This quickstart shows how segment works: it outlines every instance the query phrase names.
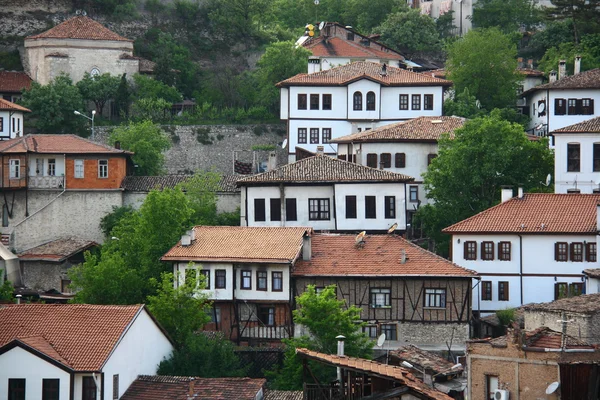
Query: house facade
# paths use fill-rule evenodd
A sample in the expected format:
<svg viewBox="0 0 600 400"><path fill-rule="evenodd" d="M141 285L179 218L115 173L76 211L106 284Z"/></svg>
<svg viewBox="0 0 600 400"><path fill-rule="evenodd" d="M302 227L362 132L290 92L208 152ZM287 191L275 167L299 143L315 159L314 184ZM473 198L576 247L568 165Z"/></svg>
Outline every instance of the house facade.
<svg viewBox="0 0 600 400"><path fill-rule="evenodd" d="M597 260L596 251L598 226L597 219L597 206L600 195L568 194L521 194L512 198L512 189L503 189L503 202L476 215L444 229L443 232L451 235L451 259L459 265L476 271L481 277L481 283L473 288L474 310L478 310L483 315L507 308L514 308L526 304L552 301L556 299L575 296L585 292L584 269L596 266Z"/></svg>
<svg viewBox="0 0 600 400"><path fill-rule="evenodd" d="M8 394L7 399L33 399L51 398L63 400L107 400L120 398L137 376L155 374L160 361L172 353L173 344L143 305L115 306L56 304L20 304L3 306L0 310L0 319L4 322L0 328L0 393Z"/></svg>
<svg viewBox="0 0 600 400"><path fill-rule="evenodd" d="M406 230L406 184L413 179L405 175L371 168L318 154L264 173L240 179L237 185L241 187L241 225L254 227L269 226L309 226L316 230L339 231L385 231L396 222L398 231Z"/></svg>
<svg viewBox="0 0 600 400"><path fill-rule="evenodd" d="M316 151L318 146L324 146L327 154L335 155L337 151L336 146L331 140L339 137L420 116L441 116L444 90L451 85L450 81L373 62L360 61L315 73L296 75L277 84L280 89L281 102L280 117L287 122L289 161L297 160L293 149L298 147L312 152Z"/></svg>
<svg viewBox="0 0 600 400"><path fill-rule="evenodd" d="M12 139L23 136L24 122L24 113L32 112L31 110L7 100L0 98L0 141Z"/></svg>

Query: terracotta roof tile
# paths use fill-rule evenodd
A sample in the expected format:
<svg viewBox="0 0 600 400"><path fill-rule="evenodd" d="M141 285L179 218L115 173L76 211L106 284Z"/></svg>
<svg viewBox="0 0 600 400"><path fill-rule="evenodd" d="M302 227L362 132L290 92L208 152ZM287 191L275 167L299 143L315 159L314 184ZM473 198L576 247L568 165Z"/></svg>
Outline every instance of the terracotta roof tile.
<svg viewBox="0 0 600 400"><path fill-rule="evenodd" d="M600 312L600 293L593 294L589 294L560 299L551 302L530 304L523 307L526 311L562 311L579 313L594 314Z"/></svg>
<svg viewBox="0 0 600 400"><path fill-rule="evenodd" d="M600 89L600 67L595 69L589 70L575 75L567 76L559 80L540 85L530 89L523 93L524 94L532 93L538 90L555 89L559 90L568 89Z"/></svg>
<svg viewBox="0 0 600 400"><path fill-rule="evenodd" d="M461 367L453 370L454 363L451 362L431 352L423 350L413 345L405 345L389 352L389 357L397 358L401 361L407 361L409 363L434 374L452 374L461 373L464 369Z"/></svg>
<svg viewBox="0 0 600 400"><path fill-rule="evenodd" d="M68 134L30 134L22 137L0 142L0 153L22 153L31 152L36 153L59 154L134 154L128 151L120 150L110 146L94 142L76 135Z"/></svg>
<svg viewBox="0 0 600 400"><path fill-rule="evenodd" d="M537 69L527 68L517 68L517 71L527 77L543 77L544 75L543 71L535 70Z"/></svg>
<svg viewBox="0 0 600 400"><path fill-rule="evenodd" d="M194 226L195 239L190 246L182 246L180 241L162 257L161 261L216 261L288 263L296 259L299 254L303 241L304 235L311 232L311 228L299 227L246 227L212 226Z"/></svg>
<svg viewBox="0 0 600 400"><path fill-rule="evenodd" d="M49 348L60 355L59 362L68 364L75 371L98 371L107 359L127 327L142 309L142 305L120 306L88 305L72 304L21 304L0 306L0 346L4 346L17 339L53 358L58 357ZM49 344L47 345L37 339L33 340L28 338L41 336Z"/></svg>
<svg viewBox="0 0 600 400"><path fill-rule="evenodd" d="M81 239L70 238L66 239L58 239L27 250L19 254L18 255L19 259L25 261L46 261L61 262L70 257L76 254L98 245L96 242Z"/></svg>
<svg viewBox="0 0 600 400"><path fill-rule="evenodd" d="M418 246L413 244L397 235L367 235L362 246L355 246L355 235L333 234L314 234L311 238L311 261L298 260L293 271L293 276L420 276L424 275L433 276L449 276L468 277L477 276L476 272L461 267ZM406 255L406 263L401 262L403 251Z"/></svg>
<svg viewBox="0 0 600 400"><path fill-rule="evenodd" d="M420 72L420 73L437 78L444 79L446 79L447 73L447 71L443 68L438 68L440 69L436 69L427 71Z"/></svg>
<svg viewBox="0 0 600 400"><path fill-rule="evenodd" d="M303 391L296 391L278 390L274 390L266 389L265 392L264 400L302 400L304 399L303 395Z"/></svg>
<svg viewBox="0 0 600 400"><path fill-rule="evenodd" d="M0 98L0 110L3 111L14 111L27 112L31 112L31 110L17 104L4 99Z"/></svg>
<svg viewBox="0 0 600 400"><path fill-rule="evenodd" d="M193 175L165 175L161 176L126 176L121 185L121 188L129 191L140 192L148 192L153 189L157 189L161 190L167 188L174 188L179 184L193 177ZM237 180L241 177L237 175L223 175L219 183L219 192L239 192L240 190L236 185Z"/></svg>
<svg viewBox="0 0 600 400"><path fill-rule="evenodd" d="M31 86L32 80L25 72L9 71L0 71L0 92L5 93L20 93L25 89L29 89Z"/></svg>
<svg viewBox="0 0 600 400"><path fill-rule="evenodd" d="M66 39L104 40L115 41L123 41L132 42L132 40L123 37L105 27L101 24L86 16L77 16L67 20L45 32L27 37L26 40L33 39L53 38Z"/></svg>
<svg viewBox="0 0 600 400"><path fill-rule="evenodd" d="M326 70L309 74L299 74L295 76L278 83L277 87L296 86L344 86L361 79L368 79L379 83L384 86L451 86L452 82L423 74L402 69L397 67L387 66L387 70L386 75L382 75L382 64L365 61L359 61Z"/></svg>
<svg viewBox="0 0 600 400"><path fill-rule="evenodd" d="M463 126L465 122L465 118L446 116L440 116L436 117L419 117L410 120L383 126L367 131L344 136L331 140L332 143L365 142L386 142L409 141L438 141L443 133L450 133L453 137L453 131Z"/></svg>
<svg viewBox="0 0 600 400"><path fill-rule="evenodd" d="M393 51L385 51L372 47L367 47L353 41L345 40L339 37L325 38L323 35L316 38L312 38L304 42L302 46L306 48L312 52L313 56L326 57L362 58L374 58L394 60L405 60L402 55ZM371 44L377 46L377 42Z"/></svg>
<svg viewBox="0 0 600 400"><path fill-rule="evenodd" d="M596 279L600 278L600 268L594 268L590 269L587 269L583 270L583 273L588 276L592 278L596 278Z"/></svg>
<svg viewBox="0 0 600 400"><path fill-rule="evenodd" d="M140 375L129 387L120 400L187 400L191 398L188 396L192 383L194 396L190 397L205 400L254 400L259 397L256 395L262 390L266 382L266 379L238 378L206 378L171 376L154 376Z"/></svg>
<svg viewBox="0 0 600 400"><path fill-rule="evenodd" d="M562 333L553 330L547 327L540 327L534 330L525 332L524 341L525 351L528 348L559 349L562 347ZM568 349L593 349L594 347L588 343L569 335L566 335L565 348ZM509 340L514 340L511 336L515 333L511 331L509 334L492 339L487 340L483 343L487 343L495 347L506 347ZM481 342L479 341L470 341L473 342Z"/></svg>
<svg viewBox="0 0 600 400"><path fill-rule="evenodd" d="M442 230L446 233L537 233L543 234L552 233L568 233L597 234L596 215L596 207L600 200L600 194L566 194L526 193L521 200L516 197L488 209Z"/></svg>
<svg viewBox="0 0 600 400"><path fill-rule="evenodd" d="M405 175L368 167L348 162L323 155L316 155L280 167L267 172L251 176L238 180L238 186L246 185L272 183L307 183L314 182L327 183L350 182L407 182L415 179Z"/></svg>
<svg viewBox="0 0 600 400"><path fill-rule="evenodd" d="M596 117L582 122L564 127L556 130L550 133L600 133L600 117Z"/></svg>
<svg viewBox="0 0 600 400"><path fill-rule="evenodd" d="M42 353L67 367L72 368L68 361L61 356L52 345L44 337L40 336L31 337L16 339L15 340L37 351Z"/></svg>

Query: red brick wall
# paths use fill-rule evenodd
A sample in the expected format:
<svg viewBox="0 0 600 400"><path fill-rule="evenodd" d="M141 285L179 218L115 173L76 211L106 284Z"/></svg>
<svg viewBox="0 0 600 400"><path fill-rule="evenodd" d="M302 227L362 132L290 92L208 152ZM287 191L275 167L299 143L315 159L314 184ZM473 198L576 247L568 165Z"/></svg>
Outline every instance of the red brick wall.
<svg viewBox="0 0 600 400"><path fill-rule="evenodd" d="M27 159L26 155L19 155L15 154L13 155L3 155L2 158L1 172L2 178L2 188L22 188L26 187L27 182L26 178L28 173L27 168ZM10 159L20 159L20 179L10 179Z"/></svg>
<svg viewBox="0 0 600 400"><path fill-rule="evenodd" d="M126 175L126 158L121 156L101 155L95 155L91 156L67 156L65 169L66 181L66 189L118 189L123 179ZM74 161L77 159L84 159L84 178L74 178L75 169ZM99 178L99 172L98 161L108 159L108 178Z"/></svg>

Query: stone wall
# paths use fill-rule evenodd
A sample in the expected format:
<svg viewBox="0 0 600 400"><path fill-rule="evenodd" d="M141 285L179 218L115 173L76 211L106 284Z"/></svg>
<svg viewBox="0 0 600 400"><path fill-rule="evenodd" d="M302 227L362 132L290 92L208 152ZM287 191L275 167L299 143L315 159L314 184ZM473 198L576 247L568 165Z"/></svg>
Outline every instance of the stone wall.
<svg viewBox="0 0 600 400"><path fill-rule="evenodd" d="M68 280L68 271L72 265L70 262L60 263L52 263L40 261L31 261L29 262L22 262L23 285L31 289L47 291L53 289L61 292L61 280Z"/></svg>
<svg viewBox="0 0 600 400"><path fill-rule="evenodd" d="M217 193L217 213L228 212L235 212L240 206L240 192L232 193L225 193ZM148 193L144 192L123 191L123 206L130 206L136 209L139 209L146 198Z"/></svg>
<svg viewBox="0 0 600 400"><path fill-rule="evenodd" d="M576 313L566 312L567 328L567 334L593 344L600 344L600 317L599 313L593 314ZM527 331L536 329L540 327L545 326L555 331L562 332L562 314L559 310L555 312L549 311L526 310L524 315L525 327Z"/></svg>

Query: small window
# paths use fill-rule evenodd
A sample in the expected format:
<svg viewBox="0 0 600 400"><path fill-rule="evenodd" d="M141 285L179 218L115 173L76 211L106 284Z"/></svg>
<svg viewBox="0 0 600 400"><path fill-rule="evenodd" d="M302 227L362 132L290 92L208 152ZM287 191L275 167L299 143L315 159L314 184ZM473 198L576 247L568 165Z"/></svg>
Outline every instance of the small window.
<svg viewBox="0 0 600 400"><path fill-rule="evenodd" d="M247 290L251 289L251 287L252 271L246 270L242 270L241 272L240 289L244 289Z"/></svg>
<svg viewBox="0 0 600 400"><path fill-rule="evenodd" d="M442 289L426 288L425 290L424 303L424 307L429 308L446 308L446 289Z"/></svg>
<svg viewBox="0 0 600 400"><path fill-rule="evenodd" d="M370 303L372 308L391 307L391 289L387 288L370 288Z"/></svg>
<svg viewBox="0 0 600 400"><path fill-rule="evenodd" d="M332 108L332 95L330 94L323 94L322 97L322 109L325 110L331 110Z"/></svg>
<svg viewBox="0 0 600 400"><path fill-rule="evenodd" d="M396 203L395 196L385 196L385 218L388 219L392 219L396 218Z"/></svg>
<svg viewBox="0 0 600 400"><path fill-rule="evenodd" d="M508 301L509 299L509 282L505 281L502 281L498 282L498 300L501 301Z"/></svg>
<svg viewBox="0 0 600 400"><path fill-rule="evenodd" d="M399 97L399 110L408 110L409 108L409 95L407 94L400 94Z"/></svg>
<svg viewBox="0 0 600 400"><path fill-rule="evenodd" d="M42 379L42 400L59 400L60 396L59 390L60 384L60 379ZM118 399L118 397L114 397L114 399ZM117 393L118 391L118 385L117 387ZM114 389L114 384L113 387Z"/></svg>
<svg viewBox="0 0 600 400"><path fill-rule="evenodd" d="M562 282L558 282L560 283L556 283L554 288L555 290L555 300L556 300L568 297L568 283Z"/></svg>
<svg viewBox="0 0 600 400"><path fill-rule="evenodd" d="M405 168L406 162L406 158L405 153L396 153L395 156L395 168Z"/></svg>
<svg viewBox="0 0 600 400"><path fill-rule="evenodd" d="M77 160L74 160L74 178L78 178L79 179L84 178L84 160L79 159L75 159Z"/></svg>
<svg viewBox="0 0 600 400"><path fill-rule="evenodd" d="M204 282L204 286L206 290L210 290L211 286L210 277L210 270L208 269L204 269L199 271L200 273L203 277Z"/></svg>
<svg viewBox="0 0 600 400"><path fill-rule="evenodd" d="M592 242L588 242L586 245L586 261L591 262L596 262L597 260L597 248L596 243Z"/></svg>
<svg viewBox="0 0 600 400"><path fill-rule="evenodd" d="M386 335L385 336L386 340L397 340L397 325L395 324L382 324L381 327L381 333Z"/></svg>
<svg viewBox="0 0 600 400"><path fill-rule="evenodd" d="M492 300L492 282L490 281L482 281L481 284L481 296L482 300L484 300L488 301Z"/></svg>
<svg viewBox="0 0 600 400"><path fill-rule="evenodd" d="M283 272L276 271L272 271L272 291L279 292L283 291Z"/></svg>
<svg viewBox="0 0 600 400"><path fill-rule="evenodd" d="M577 242L570 244L570 253L571 261L574 262L582 262L583 260L583 243Z"/></svg>
<svg viewBox="0 0 600 400"><path fill-rule="evenodd" d="M101 178L108 178L108 160L98 160L98 177Z"/></svg>
<svg viewBox="0 0 600 400"><path fill-rule="evenodd" d="M419 200L418 190L418 186L409 186L409 201L412 202L418 202Z"/></svg>
<svg viewBox="0 0 600 400"><path fill-rule="evenodd" d="M9 162L9 178L12 179L20 179L20 160L18 159L10 159Z"/></svg>
<svg viewBox="0 0 600 400"><path fill-rule="evenodd" d="M577 105L577 99L568 99L567 102L567 111L568 115L576 115L578 114Z"/></svg>
<svg viewBox="0 0 600 400"><path fill-rule="evenodd" d="M365 218L368 219L376 219L376 196L365 196Z"/></svg>
<svg viewBox="0 0 600 400"><path fill-rule="evenodd" d="M9 219L10 215L9 214L8 206L5 202L2 207L2 226L4 227L8 227L9 225Z"/></svg>
<svg viewBox="0 0 600 400"><path fill-rule="evenodd" d="M584 283L570 283L569 286L569 296L571 297L578 296L584 293Z"/></svg>
<svg viewBox="0 0 600 400"><path fill-rule="evenodd" d="M71 280L65 279L61 279L61 293L67 293L67 294L72 292L71 289L70 284L71 286Z"/></svg>
<svg viewBox="0 0 600 400"><path fill-rule="evenodd" d="M465 241L464 244L464 259L467 260L476 260L477 258L477 243L474 241Z"/></svg>
<svg viewBox="0 0 600 400"><path fill-rule="evenodd" d="M310 94L310 110L319 110L319 98L320 98L319 94Z"/></svg>
<svg viewBox="0 0 600 400"><path fill-rule="evenodd" d="M356 111L362 111L362 93L358 91L353 93L353 110Z"/></svg>
<svg viewBox="0 0 600 400"><path fill-rule="evenodd" d="M421 95L418 95L414 94L411 96L412 106L412 110L420 110L421 108Z"/></svg>
<svg viewBox="0 0 600 400"><path fill-rule="evenodd" d="M391 153L383 153L380 155L380 159L381 167L386 168L391 168Z"/></svg>
<svg viewBox="0 0 600 400"><path fill-rule="evenodd" d="M368 325L367 326L363 326L362 330L364 334L370 338L375 339L378 337L377 325Z"/></svg>
<svg viewBox="0 0 600 400"><path fill-rule="evenodd" d="M254 199L254 220L257 221L266 221L266 217L265 204L266 204L265 199Z"/></svg>
<svg viewBox="0 0 600 400"><path fill-rule="evenodd" d="M226 270L215 270L215 289L225 289L226 287Z"/></svg>
<svg viewBox="0 0 600 400"><path fill-rule="evenodd" d="M581 100L581 114L586 115L593 115L594 113L594 100L592 99L587 98Z"/></svg>
<svg viewBox="0 0 600 400"><path fill-rule="evenodd" d="M346 219L353 219L357 218L357 197L353 195L351 196L346 196L345 199Z"/></svg>
<svg viewBox="0 0 600 400"><path fill-rule="evenodd" d="M285 202L286 212L286 221L297 221L297 205L296 198L286 198L286 204Z"/></svg>
<svg viewBox="0 0 600 400"><path fill-rule="evenodd" d="M271 326L275 325L275 307L269 306L259 306L258 309L258 318L261 323L266 326Z"/></svg>
<svg viewBox="0 0 600 400"><path fill-rule="evenodd" d="M377 168L377 161L378 155L375 153L368 153L367 156L367 166L373 168Z"/></svg>
<svg viewBox="0 0 600 400"><path fill-rule="evenodd" d="M4 117L0 117L0 132L4 132L3 131L4 124L3 123Z"/></svg>
<svg viewBox="0 0 600 400"><path fill-rule="evenodd" d="M569 143L567 146L567 172L580 172L580 143Z"/></svg>
<svg viewBox="0 0 600 400"><path fill-rule="evenodd" d="M366 110L369 111L374 111L376 108L376 97L374 92L371 91L367 93L366 98Z"/></svg>
<svg viewBox="0 0 600 400"><path fill-rule="evenodd" d="M319 144L319 128L310 128L310 143L313 144Z"/></svg>
<svg viewBox="0 0 600 400"><path fill-rule="evenodd" d="M95 380L92 376L85 376L81 379L83 379L82 386L82 400L96 400L97 398L97 390Z"/></svg>
<svg viewBox="0 0 600 400"><path fill-rule="evenodd" d="M298 143L301 144L306 144L307 142L307 128L298 128Z"/></svg>
<svg viewBox="0 0 600 400"><path fill-rule="evenodd" d="M8 379L8 400L25 400L26 396L25 395L26 379Z"/></svg>
<svg viewBox="0 0 600 400"><path fill-rule="evenodd" d="M113 400L118 400L119 398L119 376L118 374L114 374L113 377Z"/></svg>
<svg viewBox="0 0 600 400"><path fill-rule="evenodd" d="M331 142L331 128L323 128L322 131L322 143L324 144L329 143L330 140Z"/></svg>
<svg viewBox="0 0 600 400"><path fill-rule="evenodd" d="M424 105L424 110L433 110L433 94L425 94L423 97L423 103L424 101L423 107Z"/></svg>
<svg viewBox="0 0 600 400"><path fill-rule="evenodd" d="M594 143L593 146L593 172L600 172L600 143Z"/></svg>
<svg viewBox="0 0 600 400"><path fill-rule="evenodd" d="M348 41L354 41L355 37L353 32L347 32L346 35Z"/></svg>
<svg viewBox="0 0 600 400"><path fill-rule="evenodd" d="M258 271L257 274L257 290L262 291L266 291L267 289L267 271Z"/></svg>
<svg viewBox="0 0 600 400"><path fill-rule="evenodd" d="M494 242L489 241L485 241L481 243L481 256L482 260L494 260Z"/></svg>
<svg viewBox="0 0 600 400"><path fill-rule="evenodd" d="M502 241L504 242L499 242L498 247L498 259L504 261L510 261L511 259L511 242Z"/></svg>
<svg viewBox="0 0 600 400"><path fill-rule="evenodd" d="M438 155L434 153L430 153L431 154L428 154L427 159L427 163L428 167L432 162L434 158L435 159L437 156Z"/></svg>
<svg viewBox="0 0 600 400"><path fill-rule="evenodd" d="M555 243L555 260L560 262L564 262L568 261L568 243L564 242L559 242Z"/></svg>
<svg viewBox="0 0 600 400"><path fill-rule="evenodd" d="M298 94L298 110L306 110L307 108L307 95L305 94Z"/></svg>
<svg viewBox="0 0 600 400"><path fill-rule="evenodd" d="M309 220L330 220L330 199L326 198L327 199L309 199Z"/></svg>
<svg viewBox="0 0 600 400"><path fill-rule="evenodd" d="M270 220L273 221L280 221L281 219L281 200L278 198L271 198L270 201Z"/></svg>
<svg viewBox="0 0 600 400"><path fill-rule="evenodd" d="M566 113L566 100L564 99L555 99L555 107L554 114L557 115L565 115Z"/></svg>
<svg viewBox="0 0 600 400"><path fill-rule="evenodd" d="M48 168L47 172L48 176L56 176L56 159L48 159Z"/></svg>

